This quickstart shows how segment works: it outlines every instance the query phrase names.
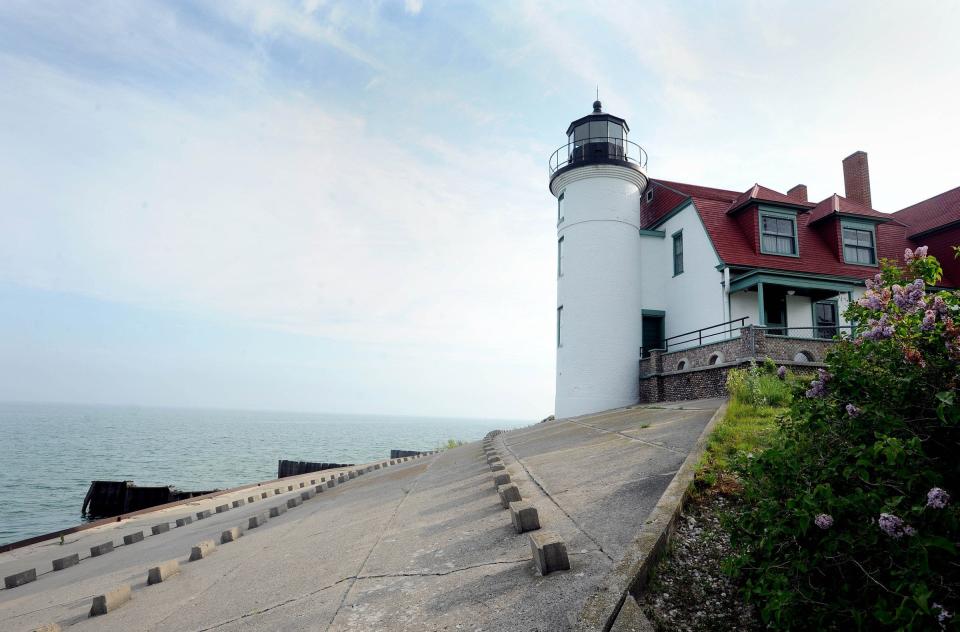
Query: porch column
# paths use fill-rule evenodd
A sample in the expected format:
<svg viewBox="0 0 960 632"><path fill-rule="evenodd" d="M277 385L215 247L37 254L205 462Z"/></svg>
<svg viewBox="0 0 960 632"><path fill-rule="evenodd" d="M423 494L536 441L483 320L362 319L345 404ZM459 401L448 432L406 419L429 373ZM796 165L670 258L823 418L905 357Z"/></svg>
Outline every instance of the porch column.
<svg viewBox="0 0 960 632"><path fill-rule="evenodd" d="M766 316L764 306L764 296L763 283L759 281L757 285L758 305L758 310L759 326L766 326Z"/></svg>

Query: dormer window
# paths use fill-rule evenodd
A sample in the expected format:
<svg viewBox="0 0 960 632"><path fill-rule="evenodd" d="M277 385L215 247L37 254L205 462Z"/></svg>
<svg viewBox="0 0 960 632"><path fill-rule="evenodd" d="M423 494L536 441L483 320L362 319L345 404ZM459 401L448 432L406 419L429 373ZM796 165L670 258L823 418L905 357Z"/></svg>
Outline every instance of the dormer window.
<svg viewBox="0 0 960 632"><path fill-rule="evenodd" d="M844 261L849 264L873 266L877 264L875 230L873 224L842 221L841 225L843 244Z"/></svg>
<svg viewBox="0 0 960 632"><path fill-rule="evenodd" d="M792 214L767 211L760 211L760 250L762 254L769 254L787 256L799 256L797 235L796 216Z"/></svg>

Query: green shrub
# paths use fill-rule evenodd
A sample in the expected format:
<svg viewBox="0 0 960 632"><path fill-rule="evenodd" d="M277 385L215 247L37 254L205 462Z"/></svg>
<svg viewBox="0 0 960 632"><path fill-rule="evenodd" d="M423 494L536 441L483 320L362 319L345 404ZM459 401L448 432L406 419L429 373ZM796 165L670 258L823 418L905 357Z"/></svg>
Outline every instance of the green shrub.
<svg viewBox="0 0 960 632"><path fill-rule="evenodd" d="M887 629L916 630L960 629L960 617L953 616L960 604L960 511L949 497L960 493L960 404L957 400L960 353L960 292L927 293L926 285L939 280L939 264L923 250L907 257L906 270L886 263L861 299L846 312L856 324L856 339L841 341L827 357L827 366L807 388L796 387L789 417L784 419L774 444L741 467L744 507L731 521L733 543L738 552L728 569L740 577L746 598L756 603L767 625L780 629L813 630Z"/></svg>
<svg viewBox="0 0 960 632"><path fill-rule="evenodd" d="M775 407L788 405L792 397L792 391L791 384L797 379L788 371L784 370L785 375L782 380L778 375L778 368L772 360L768 358L760 365L751 362L750 367L745 369L732 369L728 372L726 385L728 391L734 399L756 406L771 406Z"/></svg>

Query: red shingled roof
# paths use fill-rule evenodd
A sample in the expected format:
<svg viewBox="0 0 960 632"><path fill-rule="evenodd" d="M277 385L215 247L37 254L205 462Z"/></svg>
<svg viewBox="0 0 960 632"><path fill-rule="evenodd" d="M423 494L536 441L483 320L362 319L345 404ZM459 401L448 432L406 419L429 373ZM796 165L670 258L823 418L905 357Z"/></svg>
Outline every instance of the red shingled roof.
<svg viewBox="0 0 960 632"><path fill-rule="evenodd" d="M816 222L829 216L838 214L851 215L857 215L882 221L891 221L893 218L892 214L884 213L880 212L847 198L846 198L835 193L817 204L811 213L810 222Z"/></svg>
<svg viewBox="0 0 960 632"><path fill-rule="evenodd" d="M759 238L756 217L748 212L731 215L727 213L739 200L746 199L748 205L767 200L755 198L757 194L771 197L778 192L756 186L745 193L662 180L650 180L655 195L651 202L644 201L641 207L641 223L644 228L653 227L671 211L687 200L692 200L701 218L722 262L729 265L838 276L861 279L873 276L878 269L874 266L851 265L844 262L839 244L839 224L822 223L811 227L817 213L798 213L797 222L799 257L762 254L759 249ZM877 226L878 257L901 258L904 248L914 246L906 238L904 227L897 222L887 222ZM886 218L890 217L836 196L836 209L853 214L866 214L863 209ZM808 208L813 205L787 198L793 206ZM834 207L828 206L832 214Z"/></svg>
<svg viewBox="0 0 960 632"><path fill-rule="evenodd" d="M812 208L814 204L800 201L756 183L754 186L741 194L732 202L727 212L732 213L754 202L765 202L794 207L802 211Z"/></svg>
<svg viewBox="0 0 960 632"><path fill-rule="evenodd" d="M897 220L908 226L908 234L912 236L960 221L960 186L896 212L892 214Z"/></svg>

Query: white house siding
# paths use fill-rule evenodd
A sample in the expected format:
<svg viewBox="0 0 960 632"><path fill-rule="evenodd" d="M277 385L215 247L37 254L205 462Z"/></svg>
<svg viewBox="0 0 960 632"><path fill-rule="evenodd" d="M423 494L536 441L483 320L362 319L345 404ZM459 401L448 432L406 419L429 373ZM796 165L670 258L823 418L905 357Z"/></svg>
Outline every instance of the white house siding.
<svg viewBox="0 0 960 632"><path fill-rule="evenodd" d="M564 220L558 227L558 238L563 237L563 273L558 279L558 307L563 306L559 345L557 351L556 416L563 418L635 404L639 397L639 358L641 342L640 313L641 253L638 220L641 189L637 186L635 172L620 175L619 171L631 171L623 167L598 169L587 166L575 170L592 176L568 179L564 184Z"/></svg>
<svg viewBox="0 0 960 632"><path fill-rule="evenodd" d="M809 338L813 337L813 333L812 329L805 329L813 326L812 309L812 303L810 298L805 296L788 296L786 298L786 303L788 335L796 337L802 337ZM792 328L800 328L793 331Z"/></svg>
<svg viewBox="0 0 960 632"><path fill-rule="evenodd" d="M642 309L665 311L665 336L669 337L725 322L725 296L722 284L723 274L715 268L720 262L695 207L692 202L656 229L665 232L665 238L641 237L641 267L642 271L641 294ZM683 231L684 272L673 276L673 234ZM696 341L683 345L678 345L677 349L696 345ZM722 338L714 337L707 341L716 341Z"/></svg>
<svg viewBox="0 0 960 632"><path fill-rule="evenodd" d="M745 317L749 318L742 324L747 325L759 325L759 315L758 296L756 291L741 290L730 294L730 315L729 320L735 320Z"/></svg>

